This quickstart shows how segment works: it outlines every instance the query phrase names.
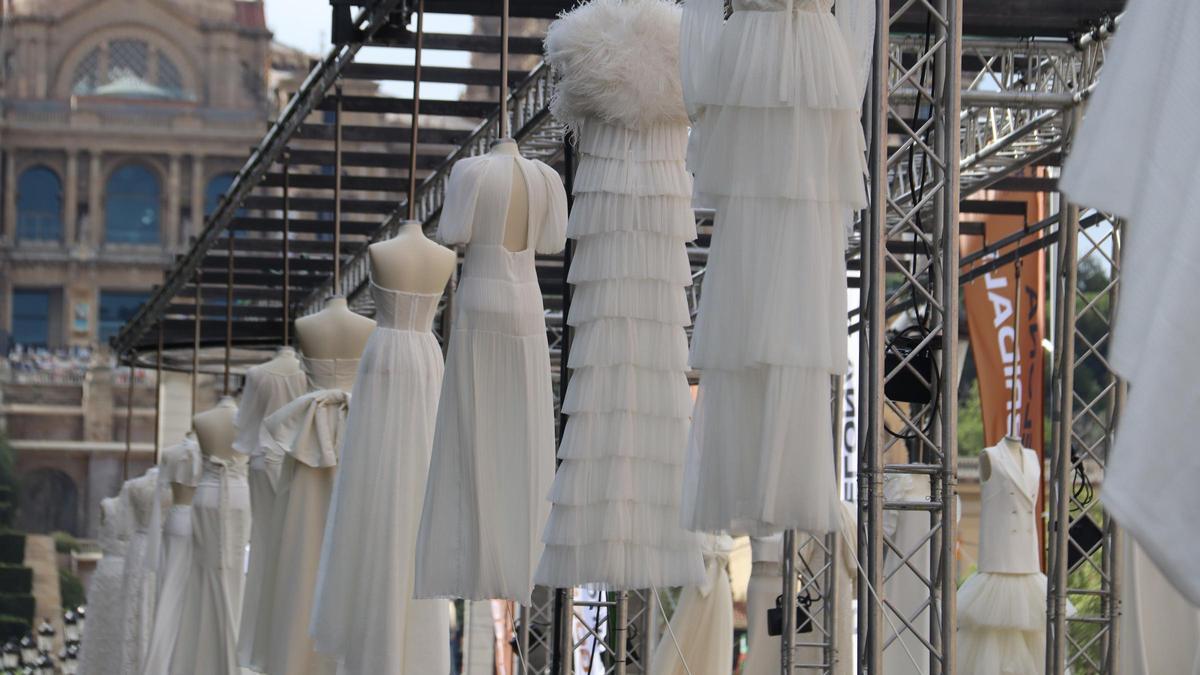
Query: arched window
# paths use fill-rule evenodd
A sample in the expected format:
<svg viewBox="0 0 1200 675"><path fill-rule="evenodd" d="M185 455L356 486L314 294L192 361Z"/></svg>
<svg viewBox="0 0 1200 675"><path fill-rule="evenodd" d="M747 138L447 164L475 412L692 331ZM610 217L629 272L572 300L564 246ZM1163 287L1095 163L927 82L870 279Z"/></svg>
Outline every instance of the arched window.
<svg viewBox="0 0 1200 675"><path fill-rule="evenodd" d="M62 217L63 209L62 182L54 171L44 166L34 166L21 173L18 180L17 193L17 235L19 239L36 240L57 240L62 238L63 221Z"/></svg>
<svg viewBox="0 0 1200 675"><path fill-rule="evenodd" d="M228 190L232 184L236 174L228 173L224 173L213 177L209 182L206 188L205 197L205 204L204 215L206 219L216 211L222 197Z"/></svg>
<svg viewBox="0 0 1200 675"><path fill-rule="evenodd" d="M191 95L185 91L183 75L179 68L164 52L144 40L119 38L105 42L89 51L77 65L72 78L72 93L76 95L152 99L190 99Z"/></svg>
<svg viewBox="0 0 1200 675"><path fill-rule="evenodd" d="M109 176L106 187L105 208L106 241L114 243L127 243L150 244L159 242L160 231L161 190L159 180L151 170L140 164L127 164L117 169Z"/></svg>

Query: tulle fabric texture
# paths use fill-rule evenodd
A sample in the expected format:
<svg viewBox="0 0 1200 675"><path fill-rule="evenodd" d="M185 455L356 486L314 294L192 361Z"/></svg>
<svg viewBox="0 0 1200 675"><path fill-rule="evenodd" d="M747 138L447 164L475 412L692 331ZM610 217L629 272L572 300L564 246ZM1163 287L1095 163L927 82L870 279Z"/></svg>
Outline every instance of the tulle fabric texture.
<svg viewBox="0 0 1200 675"><path fill-rule="evenodd" d="M960 671L966 675L1026 675L1043 673L1045 652L1045 617L1047 581L1044 574L1013 574L980 572L968 579L958 590L958 653Z"/></svg>
<svg viewBox="0 0 1200 675"><path fill-rule="evenodd" d="M206 455L201 478L192 503L193 549L191 569L181 611L180 636L171 658L170 673L207 673L215 675L235 675L241 673L237 661L237 639L244 585L244 553L249 537L251 515L246 475L246 462L239 458L230 461Z"/></svg>
<svg viewBox="0 0 1200 675"><path fill-rule="evenodd" d="M353 406L347 419L339 464L327 521L310 629L318 651L336 657L344 675L367 675L377 673L443 673L449 670L449 610L445 600L413 600L415 548L443 373L442 353L431 328L440 294L408 294L372 285L377 325L366 346L352 393Z"/></svg>
<svg viewBox="0 0 1200 675"><path fill-rule="evenodd" d="M457 293L447 362L435 427L433 449L416 550L415 597L422 598L510 599L529 604L534 568L543 548L536 534L542 531L549 509L545 498L554 470L554 411L544 311L533 254L559 252L565 243L566 199L560 177L547 165L495 152L459 161L452 171L438 233L446 243L469 242ZM518 171L528 189L528 248L513 253L502 246L514 171Z"/></svg>
<svg viewBox="0 0 1200 675"><path fill-rule="evenodd" d="M141 672L145 675L167 675L175 646L180 637L180 623L182 607L192 563L192 548L191 505L174 505L168 510L164 523L161 572L150 645Z"/></svg>
<svg viewBox="0 0 1200 675"><path fill-rule="evenodd" d="M123 586L126 549L130 535L126 500L123 495L102 500L101 505L102 520L99 535L100 544L103 555L91 577L87 591L88 607L88 618L82 638L78 672L87 675L103 675L120 672L123 655L122 641L124 608Z"/></svg>
<svg viewBox="0 0 1200 675"><path fill-rule="evenodd" d="M831 378L846 369L845 224L848 212L865 205L863 142L856 82L843 38L827 0L736 0L732 17L718 30L711 6L697 1L685 15L694 69L707 68L711 86L693 72L693 108L699 112L692 152L697 203L715 206L717 213L690 356L691 365L702 373L689 444L683 501L683 523L692 530L764 535L791 527L819 535L836 529L840 521L829 409ZM699 44L693 36L720 33L710 45Z"/></svg>

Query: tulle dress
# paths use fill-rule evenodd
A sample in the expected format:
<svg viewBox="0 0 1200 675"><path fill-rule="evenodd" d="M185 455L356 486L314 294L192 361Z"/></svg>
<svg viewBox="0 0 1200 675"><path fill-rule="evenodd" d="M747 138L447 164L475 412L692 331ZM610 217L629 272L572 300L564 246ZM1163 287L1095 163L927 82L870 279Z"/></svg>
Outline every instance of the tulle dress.
<svg viewBox="0 0 1200 675"><path fill-rule="evenodd" d="M999 445L982 451L990 462L991 474L981 485L980 539L978 571L957 590L958 622L957 630L959 669L965 675L1028 675L1044 673L1047 581L1039 566L1036 529L1036 501L1040 483L1040 468L1037 452L1026 448L1021 450L1021 459L1017 460L1003 442Z"/></svg>
<svg viewBox="0 0 1200 675"><path fill-rule="evenodd" d="M443 600L413 600L415 550L444 366L439 343L431 331L441 293L419 294L387 289L372 283L377 325L366 345L352 394L354 404L349 415L323 543L311 629L318 651L337 657L343 675L371 675L377 673L445 673L449 671L449 605Z"/></svg>
<svg viewBox="0 0 1200 675"><path fill-rule="evenodd" d="M103 555L91 577L86 595L88 615L82 638L78 674L107 675L120 672L123 657L124 607L123 587L125 559L130 530L127 500L124 491L116 497L105 498L101 502L101 521L99 531L99 541Z"/></svg>
<svg viewBox="0 0 1200 675"><path fill-rule="evenodd" d="M297 360L276 360L280 356L294 357L294 350L285 346L273 360L248 369L235 423L238 431L234 444L234 450L249 456L248 483L251 497L252 521L249 562L239 632L239 660L244 665L264 662L263 642L255 638L266 629L267 614L261 601L269 586L266 576L267 569L278 559L278 529L273 528L275 493L267 474L263 450L262 421L285 404L307 392L307 379Z"/></svg>
<svg viewBox="0 0 1200 675"><path fill-rule="evenodd" d="M684 480L683 521L689 529L762 535L791 527L816 534L836 530L840 520L830 417L831 376L843 374L847 365L846 337L845 226L852 210L865 207L863 134L859 119L860 89L843 34L830 10L833 0L734 0L732 18L715 29L712 43L689 46L688 59L700 48L709 60L708 89L692 95L691 105L703 108L694 131L699 136L691 156L699 202L717 209L689 362L701 375Z"/></svg>
<svg viewBox="0 0 1200 675"><path fill-rule="evenodd" d="M190 673L214 675L233 675L241 672L237 660L237 637L244 586L244 562L250 527L249 491L246 480L247 463L240 455L228 459L202 454L201 473L192 503L192 521L193 545L192 564L182 604L179 637L172 655L170 673Z"/></svg>
<svg viewBox="0 0 1200 675"><path fill-rule="evenodd" d="M505 598L529 604L534 570L542 550L540 538L549 510L546 497L554 472L554 407L544 311L535 265L535 253L556 253L565 246L566 198L560 176L546 164L495 151L458 161L451 172L438 233L447 244L468 243L455 301L455 311L417 545L415 592L417 598L458 597L469 599ZM511 252L502 245L515 170L528 190L528 248Z"/></svg>
<svg viewBox="0 0 1200 675"><path fill-rule="evenodd" d="M150 641L141 671L144 675L165 675L169 673L170 661L179 633L182 605L192 564L192 549L191 504L172 504L161 521L161 536L156 547L154 536L159 529L152 518L151 543L147 550L148 562L157 564L158 592ZM171 483L195 487L200 477L201 458L198 446L190 434L182 443L164 449L158 475L160 489L169 496Z"/></svg>
<svg viewBox="0 0 1200 675"><path fill-rule="evenodd" d="M155 612L158 588L157 560L151 561L147 555L152 547L157 556L157 546L151 546L152 526L160 525L153 516L157 510L160 514L164 504L169 507L170 495L161 489L158 478L159 468L152 468L144 475L127 481L123 489L127 499L132 530L126 552L126 563L123 570L122 593L125 605L122 644L123 653L120 673L141 673L144 656L149 646Z"/></svg>
<svg viewBox="0 0 1200 675"><path fill-rule="evenodd" d="M709 535L704 536L703 557L705 568L703 583L683 589L670 622L670 630L664 632L653 652L648 671L649 675L730 675L733 658L734 611L731 583L728 567L734 542L728 535Z"/></svg>
<svg viewBox="0 0 1200 675"><path fill-rule="evenodd" d="M267 440L264 452L268 475L276 496L273 513L278 534L278 555L263 577L269 588L263 595L261 613L265 623L254 639L263 645L263 661L250 664L253 668L269 674L324 675L336 673L336 662L327 655L317 653L309 632L322 544L350 397L360 359L322 359L303 357L302 361L310 392L283 406L264 420L263 427Z"/></svg>
<svg viewBox="0 0 1200 675"><path fill-rule="evenodd" d="M690 202L691 178L686 168L687 120L680 92L678 61L679 7L668 0L592 0L552 23L547 36L547 58L558 79L552 113L573 129L580 153L567 236L578 241L569 272L573 295L568 321L575 331L570 356L571 375L563 407L569 417L557 455L561 461L549 494L551 513L542 539L546 546L535 579L546 587L569 587L592 584L615 590L700 584L706 578L698 537L680 526L679 501L692 398L688 383L686 326L691 322L684 290L692 282L686 243L697 236ZM642 70L638 82L620 79L629 66Z"/></svg>

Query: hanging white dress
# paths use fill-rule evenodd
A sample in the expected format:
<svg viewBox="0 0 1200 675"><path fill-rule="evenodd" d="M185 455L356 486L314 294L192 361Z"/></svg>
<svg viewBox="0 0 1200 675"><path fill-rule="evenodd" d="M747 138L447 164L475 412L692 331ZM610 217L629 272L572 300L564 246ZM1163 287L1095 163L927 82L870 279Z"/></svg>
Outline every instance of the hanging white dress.
<svg viewBox="0 0 1200 675"><path fill-rule="evenodd" d="M307 392L307 380L297 361L273 360L248 369L235 423L238 433L233 446L235 450L249 457L248 482L251 500L252 520L249 561L239 631L239 661L244 665L264 662L263 643L255 638L266 628L267 612L261 608L271 602L262 600L272 584L267 583L266 571L278 558L278 529L273 527L275 494L267 474L263 450L262 421L285 404ZM294 350L284 346L276 356L294 357Z"/></svg>
<svg viewBox="0 0 1200 675"><path fill-rule="evenodd" d="M239 455L227 460L216 456L203 455L201 474L192 503L193 550L191 571L183 600L178 641L172 655L170 672L212 675L233 675L240 672L237 660L237 637L244 583L244 552L249 539L250 517L249 491L246 480L247 464Z"/></svg>
<svg viewBox="0 0 1200 675"><path fill-rule="evenodd" d="M648 671L649 675L730 675L733 663L733 600L728 566L734 540L726 535L706 535L703 539L704 579L701 585L684 588L669 623L670 629L664 632L653 652Z"/></svg>
<svg viewBox="0 0 1200 675"><path fill-rule="evenodd" d="M841 376L847 365L846 338L845 225L850 211L864 207L865 144L859 118L861 90L856 67L828 0L733 0L733 13L710 45L689 45L688 57L703 60L711 72L689 73L689 79L702 78L708 86L692 92L703 111L692 158L699 201L717 210L691 351L690 364L702 372L684 480L683 520L693 530L764 534L791 527L818 534L838 529L839 511L829 406L831 376Z"/></svg>
<svg viewBox="0 0 1200 675"><path fill-rule="evenodd" d="M1159 673L1174 673L1200 675L1200 607L1193 606L1174 588L1132 538L1123 536L1120 590L1122 616L1120 624L1120 661L1116 672L1122 675L1155 675Z"/></svg>
<svg viewBox="0 0 1200 675"><path fill-rule="evenodd" d="M542 586L563 588L591 584L614 590L693 585L704 581L704 567L697 537L680 526L679 501L692 398L687 379L687 326L690 320L684 289L692 282L686 244L697 236L690 203L691 179L686 167L687 124L678 75L679 7L669 0L593 0L551 23L546 40L547 59L558 80L551 110L558 120L572 127L580 154L567 235L578 242L568 275L574 292L568 322L575 330L570 356L571 374L563 409L569 416L557 456L561 461L548 496L553 505L542 539L546 546L534 580ZM637 79L621 79L634 69L640 72Z"/></svg>
<svg viewBox="0 0 1200 675"><path fill-rule="evenodd" d="M959 672L965 675L1031 675L1044 673L1046 614L1046 578L1039 565L1035 507L1041 474L1037 452L1024 448L1018 461L1002 440L1000 445L982 450L990 464L990 476L981 482L981 505L978 571L957 590L958 622L957 631Z"/></svg>
<svg viewBox="0 0 1200 675"><path fill-rule="evenodd" d="M150 544L147 549L148 564L156 564L157 596L149 644L141 671L145 675L168 675L171 657L178 637L183 600L192 564L191 504L174 504L169 506L164 517L156 513L152 519ZM180 444L163 449L158 476L159 490L169 497L173 483L195 488L199 480L201 468L200 451L191 432ZM160 530L162 534L156 540L155 536Z"/></svg>
<svg viewBox="0 0 1200 675"><path fill-rule="evenodd" d="M147 555L151 548L151 527L161 525L154 517L155 511L169 505L170 495L162 490L158 478L159 468L152 468L145 474L127 481L122 491L126 493L132 530L126 552L126 561L123 573L122 590L125 606L122 643L122 673L139 673L150 642L158 592L157 561L150 561ZM158 549L154 546L153 554L157 555Z"/></svg>
<svg viewBox="0 0 1200 675"><path fill-rule="evenodd" d="M441 294L406 293L371 284L377 325L365 348L352 394L354 403L348 418L324 538L310 630L318 651L337 657L342 675L371 675L375 673L445 673L449 671L449 605L443 600L413 600L415 549L444 368L442 354L432 328Z"/></svg>
<svg viewBox="0 0 1200 675"><path fill-rule="evenodd" d="M1200 97L1200 80L1193 75L1197 37L1200 33L1200 4L1189 0L1129 0L1112 43L1106 50L1098 83L1063 169L1061 187L1072 201L1126 219L1120 236L1119 295L1112 339L1105 359L1130 385L1113 448L1109 451L1101 496L1104 506L1193 605L1200 606L1200 537L1196 536L1196 514L1200 512L1200 454L1194 447L1200 432L1200 389L1195 385L1200 375L1200 313L1194 289L1200 237L1195 215L1200 212L1200 139L1192 124Z"/></svg>
<svg viewBox="0 0 1200 675"><path fill-rule="evenodd" d="M120 672L123 656L124 610L125 605L123 591L125 557L130 531L127 499L124 492L116 496L101 500L99 538L102 556L90 579L86 597L88 614L82 637L78 673L84 675L107 675Z"/></svg>
<svg viewBox="0 0 1200 675"><path fill-rule="evenodd" d="M451 172L439 225L439 237L448 244L467 243L464 264L455 297L455 311L417 545L415 596L421 598L510 599L529 604L534 569L543 548L539 538L549 511L546 496L554 473L554 407L544 311L535 265L535 253L556 253L565 246L566 198L560 176L544 163L494 152L458 161ZM513 252L502 245L515 170L528 190L528 248Z"/></svg>
<svg viewBox="0 0 1200 675"><path fill-rule="evenodd" d="M273 508L278 535L278 556L264 573L264 581L270 588L263 597L271 606L262 608L265 624L255 641L264 642L263 662L250 664L254 669L273 675L330 675L336 671L336 663L330 656L317 653L309 632L323 540L344 428L359 359L321 359L302 357L310 392L283 406L263 421L264 435L269 438L264 451L268 474L276 496Z"/></svg>

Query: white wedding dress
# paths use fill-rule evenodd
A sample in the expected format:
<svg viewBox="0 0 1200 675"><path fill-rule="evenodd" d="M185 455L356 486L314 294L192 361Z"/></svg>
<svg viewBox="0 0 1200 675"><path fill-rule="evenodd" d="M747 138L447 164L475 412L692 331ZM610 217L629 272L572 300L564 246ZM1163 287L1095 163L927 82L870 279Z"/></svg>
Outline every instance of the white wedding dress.
<svg viewBox="0 0 1200 675"><path fill-rule="evenodd" d="M103 499L100 507L101 519L99 531L99 542L103 555L91 577L86 595L88 615L82 638L77 673L84 675L107 675L120 672L123 657L124 603L123 587L125 559L130 529L127 500L124 491L117 496Z"/></svg>
<svg viewBox="0 0 1200 675"><path fill-rule="evenodd" d="M352 394L353 405L348 418L323 543L311 629L317 651L337 657L342 675L371 675L377 673L445 673L449 671L449 606L444 600L413 600L415 548L444 367L439 343L431 331L441 293L419 294L387 289L371 283L377 325L366 345Z"/></svg>
<svg viewBox="0 0 1200 675"><path fill-rule="evenodd" d="M847 366L846 315L845 226L852 211L866 206L864 140L860 121L861 83L843 31L831 11L832 0L733 0L733 15L722 24L722 3L692 0L684 12L700 11L700 27L692 16L685 27L685 95L696 119L692 155L698 203L716 208L716 218L690 356L691 366L701 372L684 482L683 521L691 530L762 535L791 527L816 534L837 530L840 519L830 415L831 376L840 376Z"/></svg>
<svg viewBox="0 0 1200 675"><path fill-rule="evenodd" d="M238 431L233 448L249 457L248 483L250 492L252 515L250 554L239 631L239 660L242 665L262 664L264 660L264 641L255 638L267 628L268 612L262 608L271 604L263 598L268 594L267 570L278 558L278 528L273 528L275 493L267 474L263 450L262 421L285 404L307 392L307 379L297 360L273 360L248 369L235 423ZM275 357L295 357L294 349L283 347Z"/></svg>
<svg viewBox="0 0 1200 675"><path fill-rule="evenodd" d="M157 545L151 546L152 527L162 525L154 516L170 503L170 493L162 491L158 477L159 468L152 468L145 474L127 481L122 491L126 493L132 529L126 553L126 560L123 572L122 590L125 606L122 643L122 673L141 673L144 656L149 646L155 612L158 588L157 561L148 560L148 553L158 554ZM155 539L162 535L156 532Z"/></svg>
<svg viewBox="0 0 1200 675"><path fill-rule="evenodd" d="M1034 450L1022 448L1018 460L1002 440L1000 445L983 450L992 472L981 483L981 505L978 571L957 590L958 620L957 630L959 669L965 675L1036 675L1044 672L1046 625L1046 577L1040 570L1038 551L1036 502L1041 473L1038 456Z"/></svg>
<svg viewBox="0 0 1200 675"><path fill-rule="evenodd" d="M731 583L728 567L734 542L728 535L709 535L703 537L704 580L701 584L683 589L669 622L670 630L664 632L652 654L648 671L649 675L730 675L733 661L734 610Z"/></svg>
<svg viewBox="0 0 1200 675"><path fill-rule="evenodd" d="M336 672L336 663L330 656L318 653L309 632L326 521L336 473L350 396L360 359L321 359L302 357L310 392L283 406L264 420L263 427L267 440L264 455L276 499L273 507L274 527L278 528L278 556L263 577L270 589L262 597L271 604L261 609L266 623L255 642L264 642L264 662L252 664L254 668L273 675L331 675Z"/></svg>
<svg viewBox="0 0 1200 675"><path fill-rule="evenodd" d="M588 584L615 590L697 585L706 578L698 537L680 526L679 500L692 399L688 383L686 326L691 323L684 288L692 283L686 243L697 236L690 202L691 178L685 165L687 118L680 91L678 60L679 7L669 0L592 0L552 23L546 38L547 59L559 81L550 111L573 130L580 152L567 235L578 242L568 275L574 291L568 321L575 331L570 354L571 375L562 411L569 415L557 456L561 460L550 491L551 513L542 539L546 546L535 579L541 586L566 588ZM642 70L637 81L622 80L620 75L634 68Z"/></svg>
<svg viewBox="0 0 1200 675"><path fill-rule="evenodd" d="M183 598L186 591L192 563L191 504L174 504L169 507L164 518L156 513L151 525L151 542L147 550L148 563L156 565L157 595L149 646L141 669L142 675L168 675L172 653L178 639ZM163 450L158 475L159 489L170 495L170 485L174 483L195 488L199 480L201 468L200 450L190 432L181 443Z"/></svg>
<svg viewBox="0 0 1200 675"><path fill-rule="evenodd" d="M192 505L193 551L191 570L182 604L179 637L172 655L170 672L212 675L235 675L241 672L237 660L237 638L244 584L244 562L250 527L249 491L246 480L246 461L239 456L227 459L202 454L202 468Z"/></svg>
<svg viewBox="0 0 1200 675"><path fill-rule="evenodd" d="M455 311L417 545L415 596L419 598L511 599L529 605L535 567L543 548L539 540L549 509L545 498L554 473L554 407L544 311L535 265L535 253L556 253L565 246L566 198L560 176L546 164L495 151L458 161L452 170L440 219L438 236L448 244L468 243L454 303ZM502 246L515 171L528 190L527 248L515 252Z"/></svg>

